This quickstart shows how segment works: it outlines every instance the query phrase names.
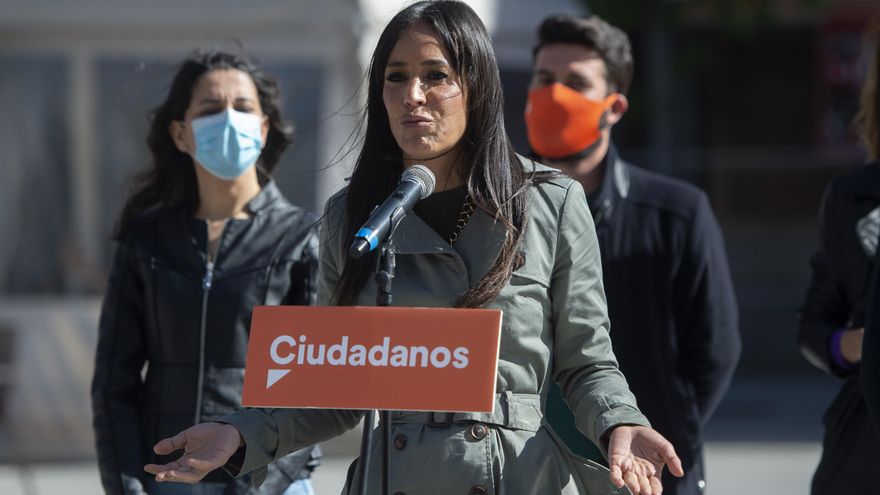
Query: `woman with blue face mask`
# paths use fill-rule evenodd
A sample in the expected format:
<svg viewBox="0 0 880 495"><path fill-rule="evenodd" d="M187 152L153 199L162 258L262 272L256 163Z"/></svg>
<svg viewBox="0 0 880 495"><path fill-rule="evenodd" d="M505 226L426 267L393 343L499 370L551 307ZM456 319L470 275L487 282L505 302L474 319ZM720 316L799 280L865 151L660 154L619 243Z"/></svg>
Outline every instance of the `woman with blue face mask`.
<svg viewBox="0 0 880 495"><path fill-rule="evenodd" d="M134 190L125 205L113 236L118 246L102 309L92 391L95 435L102 481L107 494L311 494L309 476L321 456L316 447L299 450L274 462L268 481L258 491L247 478L235 479L220 471L196 485L158 485L143 470L143 464L164 459L152 451L152 445L168 433L239 410L251 312L254 305L314 304L317 266L317 239L314 216L287 202L270 176L283 150L293 141L293 127L281 118L278 83L241 55L214 51L196 54L181 64L165 101L152 113L148 144L152 154L152 167L136 179Z"/></svg>

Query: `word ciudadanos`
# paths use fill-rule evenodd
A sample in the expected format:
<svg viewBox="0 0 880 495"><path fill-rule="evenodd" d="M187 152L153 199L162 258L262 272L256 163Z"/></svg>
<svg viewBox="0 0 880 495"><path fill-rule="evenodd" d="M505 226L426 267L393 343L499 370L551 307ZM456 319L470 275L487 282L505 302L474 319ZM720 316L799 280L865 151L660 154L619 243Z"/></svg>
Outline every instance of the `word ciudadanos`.
<svg viewBox="0 0 880 495"><path fill-rule="evenodd" d="M384 337L382 343L370 346L359 344L350 345L350 337L342 336L340 342L332 345L307 343L307 336L302 335L297 339L290 335L280 335L271 343L270 356L275 365L284 366L292 364L318 366L358 366L427 368L429 366L442 369L451 366L458 369L466 368L469 363L468 359L469 349L465 347L458 347L452 350L443 346L432 347L420 346L391 345L391 337Z"/></svg>

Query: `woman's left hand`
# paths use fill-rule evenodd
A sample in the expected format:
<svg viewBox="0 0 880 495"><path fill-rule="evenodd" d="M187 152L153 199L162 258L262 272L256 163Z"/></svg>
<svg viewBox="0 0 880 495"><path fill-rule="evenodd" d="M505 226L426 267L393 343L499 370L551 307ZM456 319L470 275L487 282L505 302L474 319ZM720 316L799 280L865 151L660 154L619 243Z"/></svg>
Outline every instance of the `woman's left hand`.
<svg viewBox="0 0 880 495"><path fill-rule="evenodd" d="M674 476L681 477L684 473L680 460L670 442L653 429L642 426L617 426L611 432L608 445L608 456L612 483L619 488L626 485L634 495L658 495L662 493L661 476L663 469L666 465Z"/></svg>

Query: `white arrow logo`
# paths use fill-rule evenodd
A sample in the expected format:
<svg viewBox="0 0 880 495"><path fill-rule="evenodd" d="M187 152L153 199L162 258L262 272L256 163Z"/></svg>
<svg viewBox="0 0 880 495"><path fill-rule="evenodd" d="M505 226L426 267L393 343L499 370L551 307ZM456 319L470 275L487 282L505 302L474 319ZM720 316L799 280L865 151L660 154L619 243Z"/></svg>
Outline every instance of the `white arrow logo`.
<svg viewBox="0 0 880 495"><path fill-rule="evenodd" d="M291 369L269 369L267 376L267 383L266 388L268 389L289 373L290 373Z"/></svg>

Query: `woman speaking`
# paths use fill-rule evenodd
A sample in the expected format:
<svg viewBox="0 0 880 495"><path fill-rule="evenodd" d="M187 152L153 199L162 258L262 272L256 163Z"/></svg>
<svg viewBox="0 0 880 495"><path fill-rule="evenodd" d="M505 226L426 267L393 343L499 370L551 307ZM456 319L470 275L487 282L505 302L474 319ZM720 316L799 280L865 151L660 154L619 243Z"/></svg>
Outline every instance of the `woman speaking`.
<svg viewBox="0 0 880 495"><path fill-rule="evenodd" d="M403 493L601 494L626 485L635 493L660 494L660 474L664 466L681 476L681 465L671 444L647 425L613 356L595 230L580 184L515 155L504 128L501 84L490 38L476 14L462 2L445 0L417 2L398 13L385 28L374 51L369 74L365 140L349 185L328 201L322 226L318 303L325 305L367 305L373 302L375 254L355 261L346 255L353 235L370 213L396 186L404 169L416 163L429 167L437 179L435 193L422 201L396 231L397 267L394 289L396 306L444 306L499 309L504 312L497 380L496 415L453 414L439 427L427 413L392 412L392 436L405 440L392 457L391 491ZM163 455L184 448L184 456L167 464L145 466L160 481L194 482L221 465L237 475L259 469L286 452L325 440L356 426L364 411L334 410L254 409L224 417L221 422L203 423L158 443L154 449ZM608 454L611 473L571 454L543 423L542 414L551 379L558 382L576 417L579 428ZM378 493L378 465L371 467L369 493Z"/></svg>

